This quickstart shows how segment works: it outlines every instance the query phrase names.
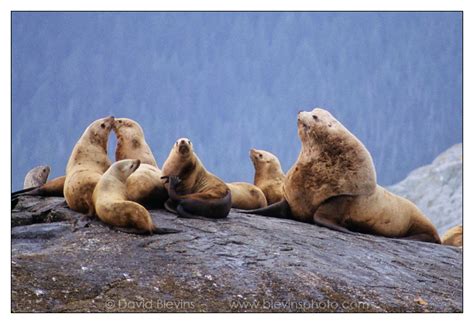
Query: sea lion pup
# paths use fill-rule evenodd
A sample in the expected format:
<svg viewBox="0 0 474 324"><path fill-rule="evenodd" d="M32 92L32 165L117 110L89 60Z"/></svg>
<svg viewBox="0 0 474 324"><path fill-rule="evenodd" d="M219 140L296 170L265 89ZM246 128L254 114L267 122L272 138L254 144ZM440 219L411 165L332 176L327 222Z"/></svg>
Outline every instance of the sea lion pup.
<svg viewBox="0 0 474 324"><path fill-rule="evenodd" d="M310 112L299 112L298 117L298 133L303 145L297 161L288 172L284 182L284 201L256 211L259 214L277 217L288 217L305 222L310 222L336 230L351 233L349 229L361 232L390 237L395 237L439 243L439 237L434 226L413 203L389 192L376 184L376 175L371 156L362 143L328 112L319 107Z"/></svg>
<svg viewBox="0 0 474 324"><path fill-rule="evenodd" d="M269 206L284 199L283 186L285 175L282 170L281 165L277 157L271 153L263 150L251 149L249 154L255 169L254 184L263 191Z"/></svg>
<svg viewBox="0 0 474 324"><path fill-rule="evenodd" d="M157 164L152 152L145 139L144 133L141 127L136 121L125 118L116 118L114 124L113 129L117 137L117 145L115 155L116 161L127 159L139 159L141 163L138 169L127 178L127 195L128 199L150 207L162 207L164 203L168 198L168 193L161 180L162 173Z"/></svg>
<svg viewBox="0 0 474 324"><path fill-rule="evenodd" d="M24 181L23 189L33 188L34 187L38 187L46 183L48 177L50 173L50 167L46 165L42 165L34 168L29 171L26 175Z"/></svg>
<svg viewBox="0 0 474 324"><path fill-rule="evenodd" d="M459 225L449 229L443 236L442 239L442 244L445 245L449 245L458 247L462 247L463 245L463 225Z"/></svg>
<svg viewBox="0 0 474 324"><path fill-rule="evenodd" d="M178 233L179 231L173 229L159 228L155 226L149 213L143 206L135 202L128 200L127 187L126 182L128 177L136 171L140 165L140 160L136 159L125 159L114 163L110 167L100 178L93 192L92 199L97 216L105 223L113 226L122 231L140 234L161 234Z"/></svg>
<svg viewBox="0 0 474 324"><path fill-rule="evenodd" d="M220 179L211 173L207 171L198 157L193 150L193 146L190 140L186 138L181 138L176 141L172 148L168 157L163 166L163 177L169 196L169 200L164 204L167 210L177 213L180 217L193 218L226 218L231 208L231 192L225 183Z"/></svg>
<svg viewBox="0 0 474 324"><path fill-rule="evenodd" d="M243 182L225 183L230 188L232 199L232 208L242 209L245 210L261 208L267 206L267 201L265 196L262 190L256 186L249 183Z"/></svg>
<svg viewBox="0 0 474 324"><path fill-rule="evenodd" d="M84 132L76 144L69 159L67 166L64 187L64 196L68 206L72 209L79 212L88 214L90 216L94 215L94 207L92 201L92 195L95 187L102 175L109 167L112 164L107 155L107 149L108 137L114 123L114 117L110 116L105 118L99 119L90 124Z"/></svg>

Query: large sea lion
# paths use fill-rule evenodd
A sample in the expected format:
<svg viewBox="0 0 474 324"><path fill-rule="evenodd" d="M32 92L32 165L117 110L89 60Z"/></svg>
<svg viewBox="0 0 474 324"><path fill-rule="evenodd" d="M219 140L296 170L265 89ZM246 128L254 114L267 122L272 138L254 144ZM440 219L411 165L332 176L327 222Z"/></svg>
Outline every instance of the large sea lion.
<svg viewBox="0 0 474 324"><path fill-rule="evenodd" d="M280 162L276 156L269 152L263 150L251 149L249 154L255 169L254 184L263 191L269 206L284 199L283 187L285 176L282 170Z"/></svg>
<svg viewBox="0 0 474 324"><path fill-rule="evenodd" d="M162 172L168 192L169 198L165 205L166 209L172 212L176 212L179 216L189 218L226 218L231 208L231 192L225 183L220 179L205 169L202 163L193 150L193 146L190 140L186 138L181 138L176 141L172 148L168 157L163 166Z"/></svg>
<svg viewBox="0 0 474 324"><path fill-rule="evenodd" d="M445 245L449 245L458 247L462 247L463 245L463 227L462 225L458 225L449 229L443 236L442 239L442 244Z"/></svg>
<svg viewBox="0 0 474 324"><path fill-rule="evenodd" d="M127 159L139 159L141 163L138 169L128 177L126 182L128 199L150 207L162 207L164 203L168 198L168 194L161 180L162 173L158 166L151 150L145 139L144 133L141 127L136 121L125 118L116 118L113 129L117 137L117 145L115 155L116 161Z"/></svg>
<svg viewBox="0 0 474 324"><path fill-rule="evenodd" d="M326 110L317 108L310 112L299 112L298 117L298 134L303 144L298 159L286 175L283 188L285 199L281 202L253 212L259 214L277 217L289 217L300 221L313 223L343 232L358 231L378 235L441 243L434 226L413 203L389 192L376 184L376 173L370 154L362 143Z"/></svg>
<svg viewBox="0 0 474 324"><path fill-rule="evenodd" d="M154 224L149 212L141 205L128 199L127 187L126 182L128 177L138 169L140 165L140 160L136 159L125 159L114 163L110 167L100 178L93 192L92 199L96 213L100 220L123 231L139 234L163 234L176 233L180 231L172 229L157 228Z"/></svg>
<svg viewBox="0 0 474 324"><path fill-rule="evenodd" d="M256 186L252 184L244 182L225 183L230 188L232 199L232 208L247 210L261 208L267 206L267 201L265 196L262 190Z"/></svg>
<svg viewBox="0 0 474 324"><path fill-rule="evenodd" d="M69 207L74 210L91 216L94 215L94 207L92 201L92 195L95 187L103 174L109 167L112 164L107 155L107 149L108 137L114 123L114 117L110 116L95 121L89 125L80 138L73 149L67 165L64 186L64 196Z"/></svg>

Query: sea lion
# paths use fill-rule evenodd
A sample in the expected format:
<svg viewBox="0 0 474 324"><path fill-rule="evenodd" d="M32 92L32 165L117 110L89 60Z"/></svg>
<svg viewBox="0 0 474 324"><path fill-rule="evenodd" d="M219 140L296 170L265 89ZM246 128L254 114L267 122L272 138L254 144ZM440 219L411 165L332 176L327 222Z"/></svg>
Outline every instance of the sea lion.
<svg viewBox="0 0 474 324"><path fill-rule="evenodd" d="M163 166L162 172L165 186L168 190L169 198L165 205L166 209L172 212L176 212L180 217L193 218L226 218L231 208L231 194L230 190L224 182L216 176L207 171L198 157L193 150L193 146L190 140L186 138L181 138L176 141L171 150L168 157Z"/></svg>
<svg viewBox="0 0 474 324"><path fill-rule="evenodd" d="M458 225L449 229L443 236L442 239L442 244L445 245L449 245L458 247L462 247L463 245L463 227L462 225Z"/></svg>
<svg viewBox="0 0 474 324"><path fill-rule="evenodd" d="M125 159L114 163L110 167L100 178L92 194L92 199L95 211L100 220L122 231L140 234L163 234L176 233L180 231L172 229L157 228L154 224L149 212L141 205L128 199L126 180L132 174L140 167L140 160L136 159Z"/></svg>
<svg viewBox="0 0 474 324"><path fill-rule="evenodd" d="M30 170L26 175L24 181L23 189L33 188L34 187L38 187L46 183L48 177L50 173L50 167L46 165L40 165Z"/></svg>
<svg viewBox="0 0 474 324"><path fill-rule="evenodd" d="M136 121L126 118L116 118L114 124L113 129L117 137L117 145L115 155L116 161L127 159L139 159L141 163L138 169L127 178L127 195L128 199L150 207L162 207L164 203L168 198L168 194L161 180L162 173L158 166L151 150L145 139L144 133L141 127Z"/></svg>
<svg viewBox="0 0 474 324"><path fill-rule="evenodd" d="M285 175L282 170L280 162L276 156L269 152L263 150L251 149L249 154L255 169L254 184L263 191L269 206L284 199L283 186Z"/></svg>
<svg viewBox="0 0 474 324"><path fill-rule="evenodd" d="M256 186L252 184L244 182L225 183L230 188L232 199L232 208L236 208L245 210L261 208L267 206L267 201L264 194L262 190Z"/></svg>
<svg viewBox="0 0 474 324"><path fill-rule="evenodd" d="M254 212L268 216L292 218L300 221L313 223L347 233L352 233L349 229L361 232L390 237L395 237L439 243L440 239L434 226L413 203L389 192L376 184L376 175L371 156L363 144L327 111L323 109L317 108L310 112L299 112L298 117L298 134L303 144L298 159L286 175L283 188L285 200Z"/></svg>
<svg viewBox="0 0 474 324"><path fill-rule="evenodd" d="M107 155L107 149L108 137L114 123L114 117L110 116L105 118L99 119L90 124L84 132L74 147L67 165L64 186L64 196L69 207L74 210L79 212L88 214L90 216L94 215L94 207L92 201L92 195L95 187L102 175L109 167L112 164Z"/></svg>

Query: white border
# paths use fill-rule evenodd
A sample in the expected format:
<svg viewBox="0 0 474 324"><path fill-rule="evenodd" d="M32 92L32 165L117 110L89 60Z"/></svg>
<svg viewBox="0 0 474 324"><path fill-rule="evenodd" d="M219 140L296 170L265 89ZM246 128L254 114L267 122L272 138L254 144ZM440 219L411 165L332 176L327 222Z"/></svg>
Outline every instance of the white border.
<svg viewBox="0 0 474 324"><path fill-rule="evenodd" d="M468 166L472 160L472 152L471 148L473 127L469 127L474 107L471 94L472 59L474 55L472 47L472 21L474 12L468 7L473 1L417 1L413 0L367 1L334 0L330 1L307 1L295 0L289 1L267 0L258 1L242 0L234 2L210 0L192 1L165 1L119 0L107 3L96 0L87 0L74 2L45 0L41 1L20 1L0 0L0 60L1 64L0 87L1 118L0 137L2 148L11 148L10 127L10 11L15 10L231 10L355 10L359 11L366 10L460 10L464 11L464 91L464 141L464 197L474 197L471 188L472 172ZM472 313L469 303L469 291L472 286L472 280L470 276L473 272L472 263L466 252L464 256L464 289L465 293L464 306L464 314L430 315L411 315L397 314L389 316L373 315L352 315L350 319L346 316L334 314L300 314L295 317L289 314L273 315L254 314L250 315L236 314L229 316L219 314L195 315L190 316L178 314L101 315L103 314L91 315L86 314L64 315L60 314L44 315L10 314L10 198L10 166L11 154L3 154L5 158L1 160L1 199L2 213L0 230L1 234L1 260L6 265L1 268L2 291L0 307L2 320L14 321L23 320L46 323L67 321L71 323L97 322L105 320L123 321L138 320L163 321L161 320L179 321L190 320L204 323L225 321L229 323L265 319L274 322L293 321L314 323L318 321L345 322L349 320L361 320L367 322L399 323L413 320L419 322L440 320L444 322L452 320L465 322ZM468 234L472 232L473 207L467 198L464 202L464 227ZM464 249L472 254L472 241L468 235L464 235Z"/></svg>

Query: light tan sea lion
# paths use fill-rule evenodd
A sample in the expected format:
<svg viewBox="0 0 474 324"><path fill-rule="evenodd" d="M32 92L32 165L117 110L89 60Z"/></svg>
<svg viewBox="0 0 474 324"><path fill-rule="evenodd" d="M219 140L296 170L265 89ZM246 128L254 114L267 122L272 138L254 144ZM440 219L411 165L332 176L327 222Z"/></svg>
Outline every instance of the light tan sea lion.
<svg viewBox="0 0 474 324"><path fill-rule="evenodd" d="M261 208L267 206L267 202L264 194L262 190L256 186L252 184L244 182L225 183L229 187L232 197L232 208L236 208L245 210Z"/></svg>
<svg viewBox="0 0 474 324"><path fill-rule="evenodd" d="M115 155L117 161L125 159L139 159L141 163L139 168L127 178L127 195L128 199L150 207L162 207L164 203L168 198L168 194L161 180L162 173L158 166L151 150L145 139L144 133L140 125L135 121L125 118L116 118L113 129L117 137L117 145Z"/></svg>
<svg viewBox="0 0 474 324"><path fill-rule="evenodd" d="M76 144L69 159L66 170L66 176L64 186L64 196L69 207L76 211L90 215L94 215L94 207L92 201L92 195L95 187L102 175L109 167L112 164L107 155L107 149L108 137L114 123L114 116L98 119L89 125Z"/></svg>
<svg viewBox="0 0 474 324"><path fill-rule="evenodd" d="M442 244L445 245L449 245L458 247L462 247L463 245L463 227L462 225L458 225L449 229L443 236L442 239Z"/></svg>
<svg viewBox="0 0 474 324"><path fill-rule="evenodd" d="M350 233L348 229L378 235L439 243L440 239L433 224L419 210L414 204L403 198L395 195L376 185L376 175L371 156L363 144L326 110L317 108L310 112L299 112L298 117L298 133L303 145L298 158L286 176L284 184L284 201L253 212L276 217L289 217L305 222L310 222L333 229Z"/></svg>
<svg viewBox="0 0 474 324"><path fill-rule="evenodd" d="M176 212L180 217L193 218L226 218L231 208L231 192L225 183L220 179L205 169L202 163L194 152L192 144L190 140L186 138L182 138L177 140L163 166L163 179L168 190L169 198L165 205L168 210L172 212Z"/></svg>
<svg viewBox="0 0 474 324"><path fill-rule="evenodd" d="M126 159L114 163L110 167L101 177L94 189L92 199L96 213L100 220L123 231L139 234L163 234L176 233L180 231L172 229L157 228L154 224L149 212L141 205L127 199L127 187L126 182L128 177L140 167L140 160L136 159Z"/></svg>
<svg viewBox="0 0 474 324"><path fill-rule="evenodd" d="M281 165L277 157L271 153L263 150L251 149L249 154L255 169L254 184L264 192L268 205L276 203L284 199L283 185L284 183L285 175L282 170Z"/></svg>

